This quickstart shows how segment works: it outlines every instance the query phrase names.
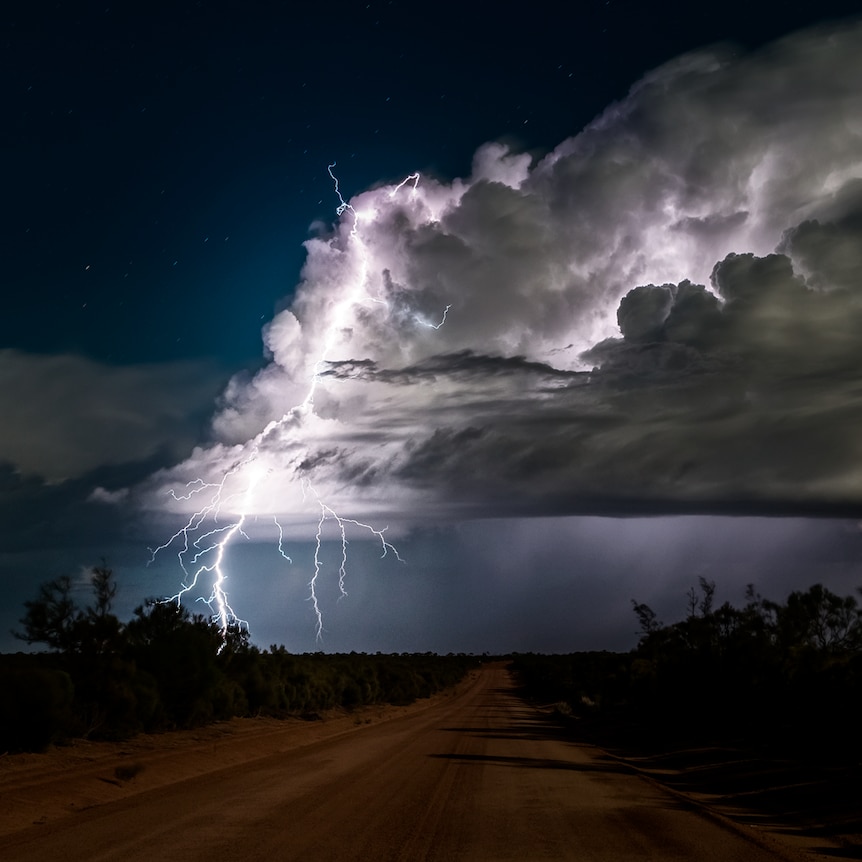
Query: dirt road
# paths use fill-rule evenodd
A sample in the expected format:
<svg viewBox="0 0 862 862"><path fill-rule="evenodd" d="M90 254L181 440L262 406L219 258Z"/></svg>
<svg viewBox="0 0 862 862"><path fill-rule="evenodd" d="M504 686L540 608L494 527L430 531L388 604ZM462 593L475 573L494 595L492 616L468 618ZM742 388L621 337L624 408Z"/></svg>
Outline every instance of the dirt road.
<svg viewBox="0 0 862 862"><path fill-rule="evenodd" d="M312 860L316 862L416 860L615 860L677 860L762 862L782 858L631 772L596 749L568 741L542 715L513 696L508 674L502 667L488 667L458 693L423 711L387 722L357 728L328 739L120 799L6 836L0 849L3 861L154 860Z"/></svg>

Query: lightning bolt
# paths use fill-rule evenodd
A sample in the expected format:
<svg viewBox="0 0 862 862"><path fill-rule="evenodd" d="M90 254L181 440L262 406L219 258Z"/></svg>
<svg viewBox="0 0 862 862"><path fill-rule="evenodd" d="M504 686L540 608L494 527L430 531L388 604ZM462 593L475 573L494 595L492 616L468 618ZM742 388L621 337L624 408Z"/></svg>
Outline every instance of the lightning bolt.
<svg viewBox="0 0 862 862"><path fill-rule="evenodd" d="M447 304L443 312L440 322L436 324L432 323L426 319L417 315L413 317L419 324L427 328L438 330L445 324L449 310L452 308L451 304Z"/></svg>
<svg viewBox="0 0 862 862"><path fill-rule="evenodd" d="M325 522L331 518L337 524L341 541L341 561L338 573L338 585L341 597L346 597L345 579L347 574L348 548L346 525L351 524L371 532L379 540L383 559L391 551L399 562L404 562L395 546L386 541L384 534L387 528L378 529L353 519L341 517L318 496L308 480L305 480L307 488L315 497L320 509L320 517L317 525L313 575L309 583L310 599L316 619L316 636L320 640L323 630L323 620L317 597L316 586L322 567L321 553L322 549L322 535Z"/></svg>
<svg viewBox="0 0 862 862"><path fill-rule="evenodd" d="M196 599L207 605L211 612L211 620L218 624L224 638L231 626L248 628L248 623L237 616L230 605L225 588L227 577L224 567L224 559L227 547L237 535L249 539L243 528L247 519L254 489L261 477L261 471L253 468L243 494L223 496L228 478L243 467L254 464L253 459L245 459L226 471L219 483L206 483L199 479L187 483L185 494L178 494L172 490L168 493L175 500L187 500L210 493L207 500L167 542L151 550L150 564L159 553L179 541L181 545L177 557L184 576L180 589L165 600L181 604L184 596L196 588L201 577L208 573L213 575L210 596ZM220 512L223 505L230 504L237 496L242 496L237 519L222 526L218 526ZM212 529L202 530L208 519L213 523Z"/></svg>
<svg viewBox="0 0 862 862"><path fill-rule="evenodd" d="M196 599L207 605L224 639L232 626L248 629L248 623L237 616L230 604L226 589L228 578L225 563L228 547L238 538L250 539L244 528L254 512L254 491L267 471L260 458L262 442L271 434L313 411L316 392L323 373L327 366L339 332L348 324L354 306L370 301L389 307L385 300L368 295L369 251L360 233L361 215L341 194L334 161L327 169L339 202L335 212L341 217L348 212L352 219L349 237L357 252L360 268L334 309L321 351L315 363L304 399L278 420L272 420L252 442L251 451L225 469L218 483L195 479L187 483L183 492L168 491L174 501L200 500L199 506L167 541L150 551L150 564L161 554L174 546L183 576L181 586L175 594L163 600L181 604L184 597L197 589L202 578L211 577L210 595ZM348 557L348 525L367 532L378 541L382 558L392 553L399 562L404 562L395 546L384 537L386 530L339 514L320 497L308 479L302 478L303 498L312 498L319 511L316 531L312 574L308 586L318 641L323 635L323 616L318 597L318 585L323 569L323 536L326 523L331 520L335 525L342 544L338 577L339 597L345 597ZM420 174L414 172L389 191L391 200L406 186L411 185L411 195L416 195ZM293 562L284 547L284 530L277 517L273 516L279 554L288 564ZM415 315L416 322L431 329L440 330L451 307L447 305L438 324ZM228 494L228 480L241 474L246 478L242 490ZM222 524L223 510L235 513Z"/></svg>

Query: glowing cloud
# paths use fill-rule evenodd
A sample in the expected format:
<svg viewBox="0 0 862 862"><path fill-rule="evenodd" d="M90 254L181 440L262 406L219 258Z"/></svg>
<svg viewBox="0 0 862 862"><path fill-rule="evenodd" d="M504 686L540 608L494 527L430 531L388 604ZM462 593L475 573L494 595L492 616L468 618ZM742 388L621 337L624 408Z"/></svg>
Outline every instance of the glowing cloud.
<svg viewBox="0 0 862 862"><path fill-rule="evenodd" d="M251 381L233 380L213 424L214 442L138 491L144 505L176 516L195 529L177 534L193 556L216 521L281 542L302 531L318 538L330 512L343 543L349 530L363 530L389 547L376 523L407 526L422 519L474 515L821 509L862 503L858 425L862 417L860 237L862 226L862 27L797 34L746 58L715 51L687 55L647 75L624 99L538 162L493 143L477 151L471 177L447 183L418 176L344 199L337 187L340 220L330 234L307 241L307 260L293 301L263 331L269 364ZM205 505L178 490L197 482L219 493Z"/></svg>

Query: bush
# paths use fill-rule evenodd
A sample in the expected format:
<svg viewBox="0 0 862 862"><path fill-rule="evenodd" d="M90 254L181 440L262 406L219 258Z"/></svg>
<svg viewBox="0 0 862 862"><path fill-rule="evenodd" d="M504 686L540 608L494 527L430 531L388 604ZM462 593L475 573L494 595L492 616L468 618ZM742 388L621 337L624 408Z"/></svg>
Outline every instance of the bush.
<svg viewBox="0 0 862 862"><path fill-rule="evenodd" d="M68 674L60 670L35 668L0 671L0 748L7 750L42 751L51 744L66 739L71 733L75 723L72 709L74 696L72 680Z"/></svg>

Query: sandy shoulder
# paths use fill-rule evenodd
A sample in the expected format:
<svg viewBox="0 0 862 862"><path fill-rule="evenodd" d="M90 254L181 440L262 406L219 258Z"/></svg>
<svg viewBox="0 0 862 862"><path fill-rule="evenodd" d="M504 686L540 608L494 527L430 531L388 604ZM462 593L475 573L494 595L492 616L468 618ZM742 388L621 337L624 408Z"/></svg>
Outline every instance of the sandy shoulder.
<svg viewBox="0 0 862 862"><path fill-rule="evenodd" d="M305 746L337 735L357 732L363 727L419 712L452 695L450 690L404 707L389 706L369 707L349 713L334 711L317 720L257 718L238 718L193 730L141 735L121 743L76 740L65 746L54 746L44 753L0 755L0 837L37 824L44 824L92 807L226 768L238 766L269 755Z"/></svg>

